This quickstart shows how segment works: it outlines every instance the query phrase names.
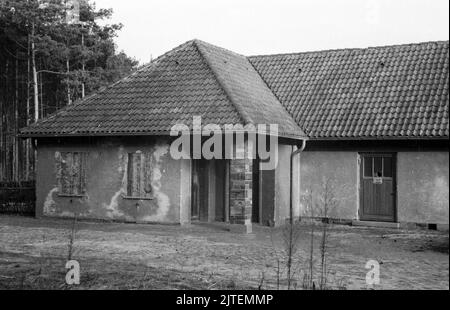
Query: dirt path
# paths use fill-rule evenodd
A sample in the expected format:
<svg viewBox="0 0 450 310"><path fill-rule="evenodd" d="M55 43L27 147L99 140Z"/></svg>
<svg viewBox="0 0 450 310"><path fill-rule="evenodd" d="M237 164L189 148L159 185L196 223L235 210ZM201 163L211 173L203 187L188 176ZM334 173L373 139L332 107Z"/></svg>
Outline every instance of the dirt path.
<svg viewBox="0 0 450 310"><path fill-rule="evenodd" d="M186 227L176 226L78 222L74 246L75 252L73 258L80 262L82 273L81 288L259 288L277 288L277 256L281 261L281 268L284 268L283 241L281 230L257 226L254 234L247 235L232 233L213 226L193 225ZM329 231L327 264L329 272L328 280L330 288L366 289L365 276L367 272L365 265L368 260L375 259L380 263L380 284L374 289L449 289L449 233L429 231L408 231L360 228L330 224ZM64 266L67 256L71 221L65 220L39 219L7 216L0 216L0 288L39 288L41 284L51 288L64 288ZM293 261L300 288L309 255L309 226L305 225L300 228L298 250ZM319 254L320 232L315 233L315 273L319 270Z"/></svg>

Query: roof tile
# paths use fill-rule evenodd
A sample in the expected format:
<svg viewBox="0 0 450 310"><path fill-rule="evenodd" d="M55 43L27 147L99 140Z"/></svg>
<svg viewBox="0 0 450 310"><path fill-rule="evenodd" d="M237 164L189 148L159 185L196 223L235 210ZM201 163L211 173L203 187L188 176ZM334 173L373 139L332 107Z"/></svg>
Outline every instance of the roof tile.
<svg viewBox="0 0 450 310"><path fill-rule="evenodd" d="M134 133L147 134L168 134L173 125L182 123L192 127L192 116L201 116L203 124L213 123L221 125L232 124L278 124L281 136L297 137L307 137L263 81L246 57L234 53L197 40L193 40L185 43L160 57L149 65L131 75L87 98L64 108L53 115L37 122L21 130L22 136L69 135L100 135L109 134L118 135Z"/></svg>
<svg viewBox="0 0 450 310"><path fill-rule="evenodd" d="M449 42L445 41L360 49L350 49L288 54L254 56L248 57L250 61L287 110L310 138L380 138L384 137L397 138L419 138L448 137L449 128L448 113L449 93L448 88L449 70Z"/></svg>
<svg viewBox="0 0 450 310"><path fill-rule="evenodd" d="M124 79L22 130L24 136L42 135L145 134L167 134L175 123L191 124L193 115L201 115L203 123L230 124L278 124L282 136L305 137L304 130L309 137L317 139L394 138L449 138L449 50L448 41L359 49L350 49L314 52L246 57L198 40L193 40L185 43L158 58L154 62Z"/></svg>

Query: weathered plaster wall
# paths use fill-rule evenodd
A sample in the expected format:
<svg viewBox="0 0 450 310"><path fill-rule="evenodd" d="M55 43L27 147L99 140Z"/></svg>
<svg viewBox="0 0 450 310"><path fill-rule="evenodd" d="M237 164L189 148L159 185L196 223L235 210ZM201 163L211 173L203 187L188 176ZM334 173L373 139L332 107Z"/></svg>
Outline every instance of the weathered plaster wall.
<svg viewBox="0 0 450 310"><path fill-rule="evenodd" d="M398 221L403 222L431 223L444 224L449 224L449 152L399 152L397 156L397 165Z"/></svg>
<svg viewBox="0 0 450 310"><path fill-rule="evenodd" d="M290 217L290 156L292 152L292 146L285 144L279 144L278 153L278 162L277 166L275 170L275 206L274 219L275 225L279 225L283 223L287 219Z"/></svg>
<svg viewBox="0 0 450 310"><path fill-rule="evenodd" d="M293 160L293 168L292 166L293 174L293 214L294 218L298 218L300 215L300 209L301 195L300 190L301 186L300 177L300 165L301 153L295 156ZM297 147L294 147L294 151L298 149Z"/></svg>
<svg viewBox="0 0 450 310"><path fill-rule="evenodd" d="M300 177L301 191L300 214L304 216L310 216L310 212L307 208L306 198L312 190L313 205L316 205L314 211L316 215L320 213L320 209L317 205L324 193L324 186L325 182L329 181L338 204L334 210L329 210L329 216L334 218L347 219L356 219L358 208L358 152L343 152L335 151L331 152L311 151L305 151L301 154L300 163Z"/></svg>
<svg viewBox="0 0 450 310"><path fill-rule="evenodd" d="M179 160L181 166L180 177L180 199L179 203L180 209L180 223L185 224L190 223L191 215L191 167L192 161L188 159Z"/></svg>
<svg viewBox="0 0 450 310"><path fill-rule="evenodd" d="M126 139L106 138L92 142L38 141L36 205L37 216L50 216L59 217L72 216L76 212L80 218L88 218L140 222L164 222L177 223L186 221L186 211L180 212L180 205L190 200L190 187L186 185L187 179L190 179L190 165L182 160L173 160L169 155L169 145L167 140L152 138ZM86 188L86 195L80 198L74 197L63 197L58 195L57 180L55 166L55 152L63 152L65 151L85 151L89 152L87 163ZM151 152L154 160L153 173L151 184L155 199L149 200L131 200L123 197L126 193L126 179L127 153L138 151Z"/></svg>

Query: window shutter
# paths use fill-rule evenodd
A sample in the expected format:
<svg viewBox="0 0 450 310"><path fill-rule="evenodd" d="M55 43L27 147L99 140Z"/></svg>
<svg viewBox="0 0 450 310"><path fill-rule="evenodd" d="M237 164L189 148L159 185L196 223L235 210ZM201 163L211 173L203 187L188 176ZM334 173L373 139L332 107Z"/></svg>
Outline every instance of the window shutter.
<svg viewBox="0 0 450 310"><path fill-rule="evenodd" d="M80 194L84 195L86 192L86 167L87 163L88 153L84 152L80 154Z"/></svg>
<svg viewBox="0 0 450 310"><path fill-rule="evenodd" d="M144 176L143 193L144 197L152 197L152 184L151 186L153 170L152 172L153 160L153 158L152 153L148 152L145 155L145 162L143 172L144 170Z"/></svg>
<svg viewBox="0 0 450 310"><path fill-rule="evenodd" d="M72 153L72 163L71 167L72 167L71 172L72 176L71 185L72 187L71 194L77 195L81 194L81 188L80 190L81 181L80 176L81 178L80 171L80 153L76 152Z"/></svg>
<svg viewBox="0 0 450 310"><path fill-rule="evenodd" d="M57 182L58 188L58 192L62 194L73 195L81 195L85 194L86 190L86 170L85 166L87 162L87 152L55 152L55 165Z"/></svg>
<svg viewBox="0 0 450 310"><path fill-rule="evenodd" d="M138 153L133 154L133 195L131 196L140 197L141 191L141 163L141 152L136 152Z"/></svg>
<svg viewBox="0 0 450 310"><path fill-rule="evenodd" d="M63 152L62 154L61 152L61 193L70 193L70 172L69 157L67 152Z"/></svg>
<svg viewBox="0 0 450 310"><path fill-rule="evenodd" d="M62 190L62 173L61 160L62 162L61 153L59 152L55 152L55 168L58 192L60 193L64 192Z"/></svg>
<svg viewBox="0 0 450 310"><path fill-rule="evenodd" d="M133 194L133 153L128 153L127 172L127 196L132 196Z"/></svg>
<svg viewBox="0 0 450 310"><path fill-rule="evenodd" d="M152 188L151 184L152 180L152 170L153 160L152 153L149 152L143 153L139 151L135 153L128 153L127 174L127 196L136 197L148 198L152 197Z"/></svg>

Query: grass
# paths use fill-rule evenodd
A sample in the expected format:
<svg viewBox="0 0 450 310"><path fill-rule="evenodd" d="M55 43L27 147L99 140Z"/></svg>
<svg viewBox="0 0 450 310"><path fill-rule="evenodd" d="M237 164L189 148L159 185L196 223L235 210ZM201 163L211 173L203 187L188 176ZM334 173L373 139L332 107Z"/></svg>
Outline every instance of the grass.
<svg viewBox="0 0 450 310"><path fill-rule="evenodd" d="M59 257L33 257L20 254L14 254L1 252L0 274L0 289L14 290L21 289L37 290L86 289L184 289L190 290L207 289L243 289L247 287L238 287L233 281L216 278L208 278L201 275L196 276L191 273L168 269L156 268L132 262L94 259L80 260L81 272L80 285L66 285L65 280L66 271L65 266L66 260Z"/></svg>
<svg viewBox="0 0 450 310"><path fill-rule="evenodd" d="M81 285L65 287L66 262L68 257L69 237L73 222L68 220L39 219L5 216L0 216L0 288L7 289L29 288L34 289L199 289L268 289L287 287L287 262L282 238L283 228L254 227L254 234L246 235L232 233L210 227L195 225L184 227L176 226L77 222L72 247L72 257L81 264ZM380 285L375 289L448 289L449 264L448 253L448 233L429 231L409 231L353 227L329 224L326 228L326 289L367 289L365 282L365 264L370 258L381 262ZM313 235L307 221L302 221L296 226L298 238L291 265L291 289L302 288L304 274L308 273L311 235L315 245L313 263L315 288L320 289L321 263L321 243L324 226L316 221Z"/></svg>

